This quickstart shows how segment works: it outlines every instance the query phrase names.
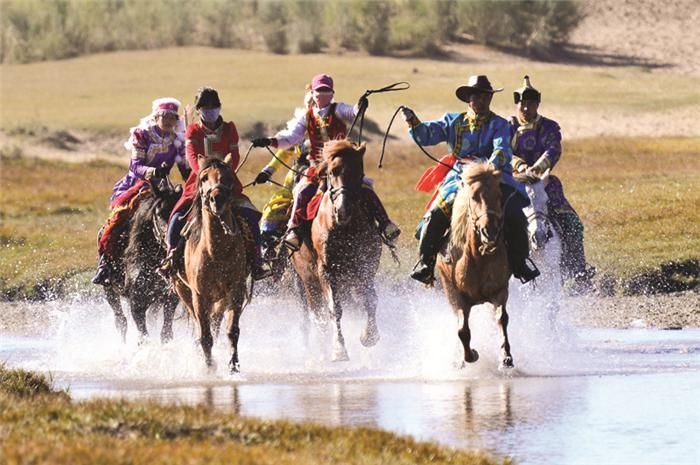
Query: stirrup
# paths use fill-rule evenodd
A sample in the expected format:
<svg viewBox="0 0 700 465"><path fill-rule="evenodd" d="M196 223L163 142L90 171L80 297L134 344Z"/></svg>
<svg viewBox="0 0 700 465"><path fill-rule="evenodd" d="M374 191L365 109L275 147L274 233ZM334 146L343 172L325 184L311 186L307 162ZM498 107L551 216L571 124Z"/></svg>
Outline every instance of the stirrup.
<svg viewBox="0 0 700 465"><path fill-rule="evenodd" d="M285 246L293 252L295 252L299 250L301 246L301 239L296 231L290 230L285 236L282 242ZM296 238L296 242L294 242L289 238L290 234L293 234Z"/></svg>
<svg viewBox="0 0 700 465"><path fill-rule="evenodd" d="M419 260L414 267L410 277L424 284L428 285L432 285L435 280L434 271L434 264L432 267L421 260Z"/></svg>

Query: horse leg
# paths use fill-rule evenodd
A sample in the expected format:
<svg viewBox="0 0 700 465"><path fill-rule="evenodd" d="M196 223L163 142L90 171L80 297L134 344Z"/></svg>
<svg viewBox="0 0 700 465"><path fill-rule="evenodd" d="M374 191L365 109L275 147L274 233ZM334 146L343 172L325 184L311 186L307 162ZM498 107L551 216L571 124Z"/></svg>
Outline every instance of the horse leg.
<svg viewBox="0 0 700 465"><path fill-rule="evenodd" d="M505 298L503 301L495 304L496 314L498 321L498 325L502 340L501 349L501 362L499 368L513 368L513 358L510 351L510 346L507 333L507 328L509 317L506 308Z"/></svg>
<svg viewBox="0 0 700 465"><path fill-rule="evenodd" d="M242 305L237 301L233 310L227 311L227 333L231 346L231 357L229 363L230 374L238 373L240 370L238 352L238 347L237 347L240 334L240 328L239 324L242 311Z"/></svg>
<svg viewBox="0 0 700 465"><path fill-rule="evenodd" d="M327 301L331 318L333 318L335 322L335 330L333 334L333 352L332 361L347 361L349 358L345 345L341 327L342 309L341 300L335 286L331 285L326 286Z"/></svg>
<svg viewBox="0 0 700 465"><path fill-rule="evenodd" d="M363 346L368 347L374 346L379 341L380 337L376 320L376 309L378 300L375 288L374 288L373 284L367 287L362 293L363 304L367 314L367 319L366 326L360 339Z"/></svg>
<svg viewBox="0 0 700 465"><path fill-rule="evenodd" d="M119 295L110 285L105 288L105 293L106 299L113 311L115 316L115 325L121 336L122 342L126 342L127 319L122 309Z"/></svg>
<svg viewBox="0 0 700 465"><path fill-rule="evenodd" d="M193 309L197 325L198 339L203 351L206 365L212 373L215 369L215 365L213 361L211 353L213 344L213 340L211 330L210 317L211 303L199 294L193 294Z"/></svg>
<svg viewBox="0 0 700 465"><path fill-rule="evenodd" d="M458 336L462 344L464 351L464 361L467 363L475 363L479 358L479 354L477 350L470 347L471 337L471 333L469 325L469 318L472 306L471 303L466 302L466 299L460 299L464 302L460 307L460 311L458 311L458 317L461 317L458 332Z"/></svg>
<svg viewBox="0 0 700 465"><path fill-rule="evenodd" d="M168 292L163 299L163 311L164 317L163 326L161 332L161 343L164 344L170 342L173 338L173 332L172 327L174 315L179 300L176 295Z"/></svg>
<svg viewBox="0 0 700 465"><path fill-rule="evenodd" d="M129 301L132 316L139 332L139 345L145 342L148 337L148 334L146 324L146 313L148 306L148 304L143 297L131 297Z"/></svg>

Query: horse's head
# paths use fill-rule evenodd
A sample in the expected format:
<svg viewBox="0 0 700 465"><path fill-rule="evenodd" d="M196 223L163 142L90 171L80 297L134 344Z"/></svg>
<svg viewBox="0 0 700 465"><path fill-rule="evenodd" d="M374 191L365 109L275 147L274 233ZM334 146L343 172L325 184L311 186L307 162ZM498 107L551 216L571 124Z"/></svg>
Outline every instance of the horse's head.
<svg viewBox="0 0 700 465"><path fill-rule="evenodd" d="M520 175L515 178L523 184L530 200L530 205L524 208L523 210L528 220L528 232L530 244L532 250L538 250L543 249L548 241L553 237L552 226L548 213L548 196L545 190L548 182L549 174L549 169L541 177L532 175Z"/></svg>
<svg viewBox="0 0 700 465"><path fill-rule="evenodd" d="M491 165L482 163L474 163L466 167L462 177L469 194L469 199L467 204L468 216L476 239L479 243L477 248L482 255L490 255L496 252L498 240L502 233L503 225L503 215L501 203L500 172Z"/></svg>
<svg viewBox="0 0 700 465"><path fill-rule="evenodd" d="M222 160L211 157L199 157L198 190L202 203L202 207L208 210L217 217L221 216L227 209L232 199L232 191L234 184L234 176L230 167L231 155L229 154Z"/></svg>
<svg viewBox="0 0 700 465"><path fill-rule="evenodd" d="M167 177L151 183L151 189L156 200L156 207L155 211L157 218L167 221L171 213L173 208L179 199L182 193L182 185L173 185Z"/></svg>
<svg viewBox="0 0 700 465"><path fill-rule="evenodd" d="M344 139L326 143L323 152L323 160L319 171L326 172L330 198L333 204L335 221L341 225L346 225L351 221L353 200L357 198L362 186L364 176L363 159L366 148L365 144L358 146Z"/></svg>

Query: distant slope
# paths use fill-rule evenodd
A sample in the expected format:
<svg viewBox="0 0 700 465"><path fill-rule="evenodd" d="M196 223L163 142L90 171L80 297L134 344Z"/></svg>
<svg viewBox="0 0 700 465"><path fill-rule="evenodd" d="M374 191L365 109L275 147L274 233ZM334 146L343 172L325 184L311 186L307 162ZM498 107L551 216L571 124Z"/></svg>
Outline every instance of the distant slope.
<svg viewBox="0 0 700 465"><path fill-rule="evenodd" d="M687 74L700 75L700 5L697 0L680 0L660 2L655 0L588 0L583 3L587 16L571 36L572 44L584 47L584 51L592 58L597 58L604 63L630 64L635 63L668 68L672 71Z"/></svg>

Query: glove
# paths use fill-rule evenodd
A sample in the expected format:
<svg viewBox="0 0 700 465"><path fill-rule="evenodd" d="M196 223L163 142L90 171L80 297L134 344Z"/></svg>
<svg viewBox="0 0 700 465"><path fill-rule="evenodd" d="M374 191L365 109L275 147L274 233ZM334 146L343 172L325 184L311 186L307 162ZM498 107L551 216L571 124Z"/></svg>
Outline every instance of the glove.
<svg viewBox="0 0 700 465"><path fill-rule="evenodd" d="M364 112L368 108L369 102L367 96L363 95L358 101L358 113L360 112Z"/></svg>
<svg viewBox="0 0 700 465"><path fill-rule="evenodd" d="M271 177L270 173L269 173L265 171L261 171L256 177L254 181L254 184L263 184L267 182L270 178Z"/></svg>
<svg viewBox="0 0 700 465"><path fill-rule="evenodd" d="M160 178L165 178L169 174L169 170L167 168L163 167L156 167L153 173L153 177Z"/></svg>
<svg viewBox="0 0 700 465"><path fill-rule="evenodd" d="M407 107L403 107L401 111L402 111L402 115L404 120L407 122L409 122L415 118L416 118L416 116L412 109L411 109Z"/></svg>
<svg viewBox="0 0 700 465"><path fill-rule="evenodd" d="M252 146L255 147L268 147L273 144L273 139L265 137L261 137L263 138L257 138L252 140Z"/></svg>

